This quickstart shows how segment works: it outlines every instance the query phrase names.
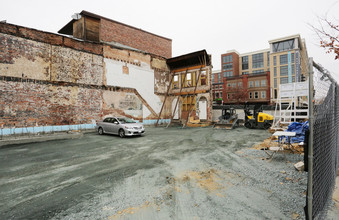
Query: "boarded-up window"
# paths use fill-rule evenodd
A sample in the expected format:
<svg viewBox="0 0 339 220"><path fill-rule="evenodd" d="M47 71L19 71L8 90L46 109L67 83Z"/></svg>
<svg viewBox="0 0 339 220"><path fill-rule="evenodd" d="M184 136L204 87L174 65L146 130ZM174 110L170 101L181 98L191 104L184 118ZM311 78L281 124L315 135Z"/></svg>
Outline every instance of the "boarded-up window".
<svg viewBox="0 0 339 220"><path fill-rule="evenodd" d="M128 65L124 66L123 67L123 73L125 74L129 74L129 68L126 66Z"/></svg>

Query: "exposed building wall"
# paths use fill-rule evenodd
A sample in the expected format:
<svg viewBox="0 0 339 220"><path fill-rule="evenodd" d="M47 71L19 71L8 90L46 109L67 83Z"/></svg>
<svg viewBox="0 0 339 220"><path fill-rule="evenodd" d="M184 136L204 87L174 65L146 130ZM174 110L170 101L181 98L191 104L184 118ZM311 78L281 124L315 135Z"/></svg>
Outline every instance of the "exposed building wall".
<svg viewBox="0 0 339 220"><path fill-rule="evenodd" d="M0 74L1 76L24 77L35 79L44 80L50 80L50 58L51 48L49 44L39 42L25 39L5 34L0 34Z"/></svg>
<svg viewBox="0 0 339 220"><path fill-rule="evenodd" d="M166 60L162 58L155 58L148 54L113 48L106 45L80 41L53 34L13 25L0 23L0 114L1 118L0 128L26 127L85 124L93 124L94 120L99 120L108 115L127 116L148 123L144 120L155 120L164 99L164 92L168 85L166 73L167 69Z"/></svg>
<svg viewBox="0 0 339 220"><path fill-rule="evenodd" d="M0 86L2 89L0 96L0 111L1 121L4 128L18 127L37 126L65 125L78 124L88 124L92 123L92 120L99 120L102 116L102 91L100 90L68 85L64 86L50 83L47 81L34 81L17 78L17 81L0 80Z"/></svg>
<svg viewBox="0 0 339 220"><path fill-rule="evenodd" d="M159 96L155 94L154 85L155 80L154 77L154 70L150 68L150 64L145 63L141 63L138 65L127 63L121 61L108 59L104 59L105 64L105 68L107 83L107 85L112 86L135 88L143 99L150 105L147 107L150 112L154 112L157 114L159 113L162 105L162 101Z"/></svg>
<svg viewBox="0 0 339 220"><path fill-rule="evenodd" d="M167 58L171 58L172 54L172 40L150 33L127 25L110 20L102 18L101 20L100 35L101 41L108 42L115 42L132 47L136 49L157 55Z"/></svg>
<svg viewBox="0 0 339 220"><path fill-rule="evenodd" d="M58 81L71 82L83 84L102 85L103 83L103 57L98 55L93 54L79 51L73 49L57 46L52 46L49 58L50 60L51 81Z"/></svg>
<svg viewBox="0 0 339 220"><path fill-rule="evenodd" d="M124 116L133 117L134 119L142 121L143 119L143 104L139 98L135 94L133 90L129 91L113 92L109 90L105 90L107 91L103 91L103 98L102 102L103 106L103 117L121 115L119 116Z"/></svg>

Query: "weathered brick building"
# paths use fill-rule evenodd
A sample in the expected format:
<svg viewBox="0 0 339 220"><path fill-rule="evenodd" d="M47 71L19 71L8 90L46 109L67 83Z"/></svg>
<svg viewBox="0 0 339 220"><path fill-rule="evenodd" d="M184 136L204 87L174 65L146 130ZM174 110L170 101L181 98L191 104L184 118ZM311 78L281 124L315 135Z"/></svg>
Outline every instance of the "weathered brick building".
<svg viewBox="0 0 339 220"><path fill-rule="evenodd" d="M105 43L122 47L127 47L130 49L135 49L167 58L172 58L172 40L122 23L86 11L82 11L81 13L74 16L76 18L72 20L57 33L71 35L79 39L97 42L105 42Z"/></svg>
<svg viewBox="0 0 339 220"><path fill-rule="evenodd" d="M88 12L82 12L83 27L78 23L81 19L73 20L63 28L72 26L83 30L84 35L70 37L5 23L0 23L0 126L2 134L63 130L87 128L93 127L95 121L109 115L127 116L143 122L145 124L154 124L158 118L160 109L164 106L161 117L163 122L171 118L172 102L175 97L170 95L164 105L163 104L168 86L170 86L171 72L167 63L167 58L171 57L171 40L98 16L94 16ZM140 38L140 42L133 45L128 42L121 42L115 35L125 35ZM99 29L88 26L92 18L99 20ZM116 29L125 29L121 32L113 31L114 22ZM148 45L143 43L147 37L151 40ZM105 29L107 25L112 27ZM105 33L111 30L111 34ZM78 34L82 31L73 33ZM150 39L151 34L154 38Z"/></svg>

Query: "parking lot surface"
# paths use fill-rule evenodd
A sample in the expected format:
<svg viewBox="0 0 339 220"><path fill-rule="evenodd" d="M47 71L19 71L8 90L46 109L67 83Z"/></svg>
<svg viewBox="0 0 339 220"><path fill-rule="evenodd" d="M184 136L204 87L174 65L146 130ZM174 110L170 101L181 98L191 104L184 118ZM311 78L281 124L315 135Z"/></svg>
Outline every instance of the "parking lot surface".
<svg viewBox="0 0 339 220"><path fill-rule="evenodd" d="M99 135L95 133L88 133L76 139L7 146L0 149L0 219L292 219L304 219L303 209L305 205L306 173L296 171L292 164L302 160L302 156L295 154L277 155L269 163L264 152L250 147L270 136L267 131L242 128L231 130L215 130L211 128L160 128L146 127L146 136L126 138L110 135Z"/></svg>

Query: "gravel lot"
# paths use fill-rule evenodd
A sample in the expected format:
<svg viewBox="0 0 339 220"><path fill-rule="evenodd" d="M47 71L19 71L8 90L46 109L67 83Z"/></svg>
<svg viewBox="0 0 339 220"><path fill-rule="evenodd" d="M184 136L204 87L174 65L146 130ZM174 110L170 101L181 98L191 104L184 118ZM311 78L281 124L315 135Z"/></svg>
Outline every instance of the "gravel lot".
<svg viewBox="0 0 339 220"><path fill-rule="evenodd" d="M267 131L238 128L231 130L214 130L210 127L204 128L157 128L149 127L145 136L121 139L117 136L88 133L77 139L52 141L4 147L0 149L0 219L205 219L305 219L303 210L306 200L307 173L296 171L292 164L304 160L302 155L286 154L286 161L283 154L278 154L270 161L266 160L266 155L264 151L253 149L253 145L271 136Z"/></svg>

